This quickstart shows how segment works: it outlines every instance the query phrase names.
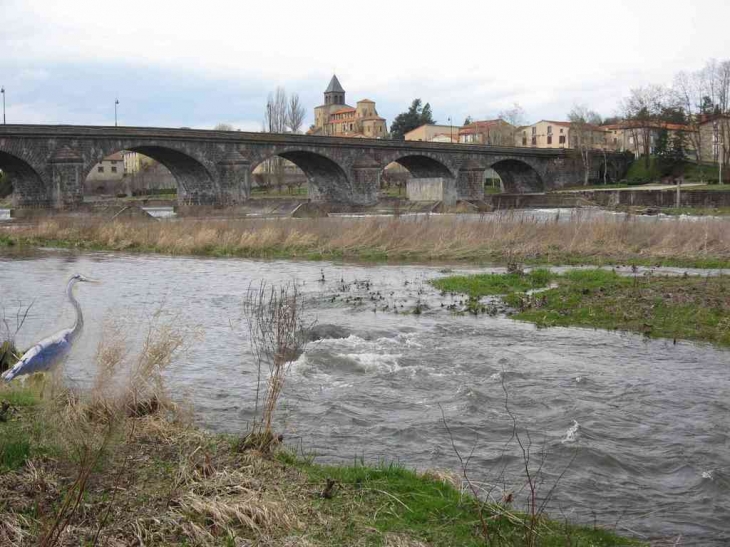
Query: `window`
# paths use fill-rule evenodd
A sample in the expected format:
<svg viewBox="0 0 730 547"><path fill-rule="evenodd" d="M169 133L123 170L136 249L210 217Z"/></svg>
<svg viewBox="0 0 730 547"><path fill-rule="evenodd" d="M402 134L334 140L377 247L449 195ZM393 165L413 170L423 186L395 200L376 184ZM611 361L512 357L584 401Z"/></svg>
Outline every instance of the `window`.
<svg viewBox="0 0 730 547"><path fill-rule="evenodd" d="M533 138L536 134L536 127L532 127L532 132Z"/></svg>
<svg viewBox="0 0 730 547"><path fill-rule="evenodd" d="M111 165L113 166L117 164L117 160L111 160Z"/></svg>
<svg viewBox="0 0 730 547"><path fill-rule="evenodd" d="M563 144L564 145L566 141L566 137L564 135L560 135L562 136L559 136L559 144ZM562 133L562 130L561 131Z"/></svg>
<svg viewBox="0 0 730 547"><path fill-rule="evenodd" d="M547 137L547 144L550 145L552 144L552 135L549 134Z"/></svg>
<svg viewBox="0 0 730 547"><path fill-rule="evenodd" d="M533 136L531 140L531 144L534 146L538 145L537 144L537 141L536 136Z"/></svg>
<svg viewBox="0 0 730 547"><path fill-rule="evenodd" d="M547 129L547 135L552 135L552 126L548 126Z"/></svg>
<svg viewBox="0 0 730 547"><path fill-rule="evenodd" d="M97 172L98 171L99 173L103 173L104 171L104 167L102 166L98 166Z"/></svg>
<svg viewBox="0 0 730 547"><path fill-rule="evenodd" d="M563 128L561 128L560 131L561 135L564 131Z"/></svg>
<svg viewBox="0 0 730 547"><path fill-rule="evenodd" d="M118 172L117 171L117 168L114 164L111 168L111 172L114 173Z"/></svg>
<svg viewBox="0 0 730 547"><path fill-rule="evenodd" d="M526 146L527 144L527 140L526 136L523 136L522 141L522 146Z"/></svg>

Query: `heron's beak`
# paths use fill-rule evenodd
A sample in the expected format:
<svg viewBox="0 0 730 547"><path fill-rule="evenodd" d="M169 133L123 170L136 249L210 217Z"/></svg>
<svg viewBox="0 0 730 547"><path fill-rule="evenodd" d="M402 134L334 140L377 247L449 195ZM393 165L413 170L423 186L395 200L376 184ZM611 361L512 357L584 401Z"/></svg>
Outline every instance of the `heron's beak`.
<svg viewBox="0 0 730 547"><path fill-rule="evenodd" d="M96 284L100 284L102 283L101 280L94 279L88 278L84 278L83 281L86 282Z"/></svg>

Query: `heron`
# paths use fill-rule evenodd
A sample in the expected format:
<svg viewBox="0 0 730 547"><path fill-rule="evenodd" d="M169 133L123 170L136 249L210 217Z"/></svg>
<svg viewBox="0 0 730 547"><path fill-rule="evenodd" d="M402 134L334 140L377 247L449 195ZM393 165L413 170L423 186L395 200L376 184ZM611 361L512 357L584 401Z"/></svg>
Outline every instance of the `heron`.
<svg viewBox="0 0 730 547"><path fill-rule="evenodd" d="M1 375L6 383L11 381L18 376L49 370L66 356L83 329L84 321L81 306L74 296L73 291L76 284L80 282L97 282L81 274L75 274L69 279L66 289L66 297L75 309L76 315L75 321L72 327L64 329L38 342L20 357L19 361L10 369Z"/></svg>

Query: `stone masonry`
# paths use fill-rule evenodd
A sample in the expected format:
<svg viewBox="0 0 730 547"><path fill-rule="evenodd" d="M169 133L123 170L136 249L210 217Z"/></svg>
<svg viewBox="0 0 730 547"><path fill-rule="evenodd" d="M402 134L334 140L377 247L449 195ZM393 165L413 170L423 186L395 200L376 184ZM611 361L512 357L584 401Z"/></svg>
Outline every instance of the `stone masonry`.
<svg viewBox="0 0 730 547"><path fill-rule="evenodd" d="M179 202L191 204L233 205L248 200L253 169L269 157L280 156L296 164L308 178L311 200L353 205L368 205L377 202L381 173L390 162L400 163L417 179L442 178L453 181L458 200L478 200L483 198L484 171L490 167L499 174L508 193L534 193L582 182L582 168L579 160L568 150L556 150L425 142L358 139L300 135L155 128L18 125L0 125L0 168L9 175L15 187L16 207L72 207L83 201L83 183L92 168L105 157L120 150L135 151L155 159L169 169L177 181ZM629 155L613 153L606 156L608 174L617 179L623 175L631 159ZM590 178L597 180L603 167L604 158L596 154Z"/></svg>

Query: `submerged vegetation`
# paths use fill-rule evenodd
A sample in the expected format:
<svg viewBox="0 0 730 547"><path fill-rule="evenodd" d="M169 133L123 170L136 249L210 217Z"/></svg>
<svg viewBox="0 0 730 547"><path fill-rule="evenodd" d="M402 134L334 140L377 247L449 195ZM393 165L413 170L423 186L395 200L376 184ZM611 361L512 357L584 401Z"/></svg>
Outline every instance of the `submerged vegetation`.
<svg viewBox="0 0 730 547"><path fill-rule="evenodd" d="M444 217L358 218L206 220L182 219L175 222L160 222L129 219L113 220L62 218L0 229L0 246L53 246L88 249L167 253L181 255L234 256L239 257L415 261L490 262L518 262L534 264L588 264L601 265L623 263L642 265L673 265L687 267L730 267L730 239L727 221L714 219L680 222L628 218L596 220L578 211L566 218L558 213L552 221L538 220L520 213L506 213L474 220Z"/></svg>
<svg viewBox="0 0 730 547"><path fill-rule="evenodd" d="M434 285L443 291L466 294L473 298L499 294L514 310L513 318L531 322L541 327L562 326L578 326L637 332L647 336L704 341L730 346L730 276L674 276L644 275L622 276L611 270L589 269L557 274L544 270L536 270L527 274L490 274L467 276L453 276L435 280ZM527 295L526 290L540 287L548 289Z"/></svg>

